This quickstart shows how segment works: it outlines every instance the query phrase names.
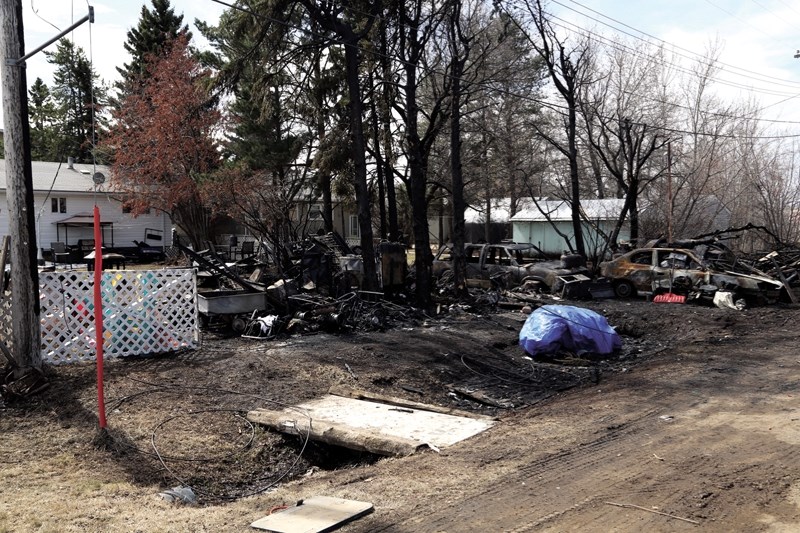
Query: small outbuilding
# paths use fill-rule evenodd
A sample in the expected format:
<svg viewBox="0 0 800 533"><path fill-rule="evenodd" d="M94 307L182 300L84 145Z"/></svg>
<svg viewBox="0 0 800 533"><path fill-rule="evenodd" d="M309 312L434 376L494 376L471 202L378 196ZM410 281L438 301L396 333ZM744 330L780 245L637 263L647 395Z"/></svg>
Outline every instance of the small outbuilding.
<svg viewBox="0 0 800 533"><path fill-rule="evenodd" d="M569 202L562 200L539 200L515 214L511 220L514 241L532 243L545 253L557 255L570 248L565 239L574 247L575 239L572 223L572 210ZM594 199L580 201L583 214L583 235L588 253L602 251L607 240L605 236L613 231L624 205L624 199ZM631 236L627 222L620 231L618 241L628 240Z"/></svg>

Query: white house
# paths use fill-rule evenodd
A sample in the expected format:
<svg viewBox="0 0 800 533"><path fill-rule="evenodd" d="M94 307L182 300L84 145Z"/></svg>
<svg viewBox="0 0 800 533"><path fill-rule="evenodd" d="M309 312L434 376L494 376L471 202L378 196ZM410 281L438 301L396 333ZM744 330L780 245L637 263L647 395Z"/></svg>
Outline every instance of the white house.
<svg viewBox="0 0 800 533"><path fill-rule="evenodd" d="M109 185L110 169L106 166L86 164L32 161L32 167L35 217L38 249L46 253L51 249L51 243L61 242L71 247L93 239L93 209L96 204L100 212L104 247L122 252L137 248L136 241L155 247L167 247L172 245L172 224L168 215L155 211L134 218L123 206L119 195L114 194ZM7 180L4 160L0 159L0 235L7 235L9 231L9 214L7 204ZM95 188L92 177L97 171L106 177L105 183Z"/></svg>
<svg viewBox="0 0 800 533"><path fill-rule="evenodd" d="M574 234L572 224L572 211L569 203L562 200L541 200L517 213L511 219L514 242L530 242L549 254L558 254L569 248L560 234L566 235L574 247ZM624 205L624 199L594 199L590 200L581 200L581 207L585 217L583 224L583 234L588 254L602 249L605 242L603 234L609 235L615 226ZM621 241L630 239L629 227L626 223L621 230L617 240Z"/></svg>

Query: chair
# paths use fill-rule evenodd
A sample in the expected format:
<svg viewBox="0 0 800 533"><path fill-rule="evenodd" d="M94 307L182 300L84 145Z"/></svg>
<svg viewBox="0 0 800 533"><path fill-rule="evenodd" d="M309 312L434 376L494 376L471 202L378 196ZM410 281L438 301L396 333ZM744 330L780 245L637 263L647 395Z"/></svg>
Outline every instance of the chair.
<svg viewBox="0 0 800 533"><path fill-rule="evenodd" d="M243 241L237 253L241 259L244 259L251 256L255 254L255 241Z"/></svg>
<svg viewBox="0 0 800 533"><path fill-rule="evenodd" d="M61 242L51 242L50 246L52 257L52 261L56 266L60 263L67 265L72 269L71 255L67 249L65 243Z"/></svg>
<svg viewBox="0 0 800 533"><path fill-rule="evenodd" d="M207 240L206 242L207 248L204 252L201 252L201 255L208 255L212 258L219 261L225 262L227 259L227 252L221 249L211 241Z"/></svg>
<svg viewBox="0 0 800 533"><path fill-rule="evenodd" d="M95 243L94 239L79 239L77 243L82 255L82 257L87 255L95 250Z"/></svg>

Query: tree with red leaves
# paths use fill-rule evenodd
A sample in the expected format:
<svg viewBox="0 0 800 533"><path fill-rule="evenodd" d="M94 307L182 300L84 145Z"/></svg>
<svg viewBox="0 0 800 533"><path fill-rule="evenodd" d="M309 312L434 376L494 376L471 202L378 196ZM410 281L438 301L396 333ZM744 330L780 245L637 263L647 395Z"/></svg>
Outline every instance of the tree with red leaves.
<svg viewBox="0 0 800 533"><path fill-rule="evenodd" d="M140 91L126 95L114 115L114 125L104 145L113 153L112 184L126 196L126 204L134 215L145 213L148 209L157 209L168 213L174 222L188 237L195 249L201 249L208 235L209 212L202 199L199 182L219 166L220 158L213 135L220 122L220 113L212 103L207 89L210 72L202 68L189 51L187 35L182 34L164 47L162 55L147 58Z"/></svg>

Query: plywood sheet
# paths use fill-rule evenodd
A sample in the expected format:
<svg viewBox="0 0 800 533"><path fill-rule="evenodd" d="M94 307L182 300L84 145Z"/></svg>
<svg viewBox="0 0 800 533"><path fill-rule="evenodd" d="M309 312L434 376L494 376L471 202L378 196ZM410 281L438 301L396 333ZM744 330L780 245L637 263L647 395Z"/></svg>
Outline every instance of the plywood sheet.
<svg viewBox="0 0 800 533"><path fill-rule="evenodd" d="M301 504L281 512L267 516L252 523L251 527L275 533L321 533L334 530L345 523L365 515L372 511L373 507L372 503L322 496L315 496L304 500Z"/></svg>
<svg viewBox="0 0 800 533"><path fill-rule="evenodd" d="M420 409L405 408L387 404L331 395L327 395L319 399L309 401L296 406L306 411L312 419L320 419L361 429L374 431L389 435L415 440L439 448L446 447L486 430L493 425L493 421L484 419L476 419L439 413Z"/></svg>

